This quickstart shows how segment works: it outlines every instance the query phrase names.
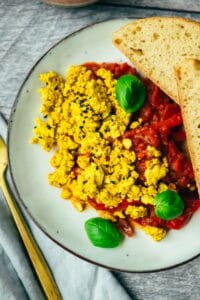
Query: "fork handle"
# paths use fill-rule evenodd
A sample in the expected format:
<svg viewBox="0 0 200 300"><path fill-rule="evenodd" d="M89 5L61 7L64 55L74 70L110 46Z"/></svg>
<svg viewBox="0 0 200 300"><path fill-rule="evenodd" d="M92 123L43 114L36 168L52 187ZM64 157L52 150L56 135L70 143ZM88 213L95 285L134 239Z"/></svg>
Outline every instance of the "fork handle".
<svg viewBox="0 0 200 300"><path fill-rule="evenodd" d="M61 300L62 298L59 291L54 279L45 260L30 231L26 223L24 218L17 205L11 196L8 190L4 176L0 180L0 186L6 199L12 215L14 220L22 239L33 266L36 272L42 287L47 299L54 300Z"/></svg>

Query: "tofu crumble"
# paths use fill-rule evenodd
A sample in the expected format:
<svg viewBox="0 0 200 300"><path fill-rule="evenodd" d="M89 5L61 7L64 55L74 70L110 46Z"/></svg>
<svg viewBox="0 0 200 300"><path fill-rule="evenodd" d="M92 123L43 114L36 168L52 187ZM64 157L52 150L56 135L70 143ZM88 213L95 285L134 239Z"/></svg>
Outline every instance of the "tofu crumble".
<svg viewBox="0 0 200 300"><path fill-rule="evenodd" d="M69 199L78 211L83 211L87 206L91 206L91 201L95 201L97 205L102 205L105 210L97 210L101 216L114 222L127 216L136 219L146 216L148 205L153 205L153 200L157 193L167 190L169 186L161 180L167 175L168 169L167 159L161 155L159 150L151 146L147 147L148 156L144 174L145 180L141 183L136 166L137 158L131 139L122 137L127 129L136 128L142 124L142 119L133 120L132 115L124 112L118 103L115 93L116 80L111 72L104 68L99 68L94 76L93 72L83 65L71 66L68 70L65 78L52 71L40 75L40 80L46 85L39 90L42 99L41 112L42 116L35 121L34 136L30 142L34 144L40 144L45 151L49 151L53 149L54 153L50 161L54 171L47 176L49 184L61 189L61 198ZM144 226L144 231L157 241L165 237L167 230L151 226ZM122 211L116 209L125 199L130 204Z"/></svg>

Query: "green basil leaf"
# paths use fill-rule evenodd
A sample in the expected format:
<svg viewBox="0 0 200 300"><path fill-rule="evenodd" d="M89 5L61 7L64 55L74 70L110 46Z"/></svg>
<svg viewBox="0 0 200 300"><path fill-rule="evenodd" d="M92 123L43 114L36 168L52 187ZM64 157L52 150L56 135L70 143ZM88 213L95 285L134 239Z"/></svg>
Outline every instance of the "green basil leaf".
<svg viewBox="0 0 200 300"><path fill-rule="evenodd" d="M174 219L182 214L184 209L184 202L180 196L179 195L179 194L171 190L167 190L158 194L157 194L154 200L155 210L156 215L162 219L165 220L170 220Z"/></svg>
<svg viewBox="0 0 200 300"><path fill-rule="evenodd" d="M97 217L96 218L92 218L86 221L85 224L85 229L88 236L88 237L94 246L98 247L107 248L112 248L118 246L121 242L123 238L123 236L121 233L115 226L111 221Z"/></svg>
<svg viewBox="0 0 200 300"><path fill-rule="evenodd" d="M146 89L144 85L140 79L135 76L128 74L129 75L124 75L119 78L116 85L116 97L122 109L128 113L132 113L138 111L141 107L143 104L146 97Z"/></svg>

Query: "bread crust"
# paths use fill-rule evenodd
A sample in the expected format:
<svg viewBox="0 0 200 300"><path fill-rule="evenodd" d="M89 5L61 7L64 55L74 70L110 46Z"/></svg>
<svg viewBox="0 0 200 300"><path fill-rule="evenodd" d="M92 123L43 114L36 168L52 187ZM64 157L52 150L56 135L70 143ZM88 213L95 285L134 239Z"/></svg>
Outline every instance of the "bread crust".
<svg viewBox="0 0 200 300"><path fill-rule="evenodd" d="M186 135L187 141L187 145L189 152L194 171L197 186L199 195L200 197L200 162L199 157L200 159L200 152L198 151L199 147L199 140L198 136L200 136L200 113L199 109L200 101L200 94L199 96L199 100L195 98L196 106L191 105L187 103L187 95L183 93L184 84L182 76L187 64L191 71L192 69L192 65L195 63L196 59L187 58L184 62L184 66L176 66L175 71L177 82L178 92L180 105L184 124ZM196 129L197 122L191 112L195 112L199 117L199 124ZM200 70L199 72L199 76L197 79L199 83L199 92L200 90ZM188 74L184 76L190 76L188 71ZM190 129L194 126L193 130ZM200 66L200 61L198 61L198 62ZM198 95L198 91L197 92Z"/></svg>

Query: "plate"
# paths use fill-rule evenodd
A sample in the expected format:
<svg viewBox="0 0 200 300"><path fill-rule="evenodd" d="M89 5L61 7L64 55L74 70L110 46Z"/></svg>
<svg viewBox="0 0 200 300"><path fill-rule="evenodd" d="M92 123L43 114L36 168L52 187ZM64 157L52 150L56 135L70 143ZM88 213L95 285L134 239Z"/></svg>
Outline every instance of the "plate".
<svg viewBox="0 0 200 300"><path fill-rule="evenodd" d="M70 35L59 42L40 58L28 75L19 92L12 110L9 124L8 151L11 175L19 198L37 225L54 241L65 249L88 261L95 263L101 266L128 272L142 272L155 271L172 267L187 261L198 255L200 251L200 237L199 233L200 223L200 211L195 214L187 226L179 231L171 230L165 239L160 242L155 242L148 236L141 231L136 231L135 238L125 238L123 243L118 248L110 249L95 248L89 241L84 230L84 223L88 218L96 216L96 212L89 209L82 213L77 212L68 200L61 200L60 190L48 185L47 175L51 170L49 160L52 154L44 152L38 145L31 145L29 141L31 137L35 118L38 114L41 102L38 89L41 85L38 78L40 73L54 70L64 76L70 64L80 64L87 61L106 62L122 62L127 61L112 44L111 37L114 31L130 20L126 19L117 19L92 25Z"/></svg>

